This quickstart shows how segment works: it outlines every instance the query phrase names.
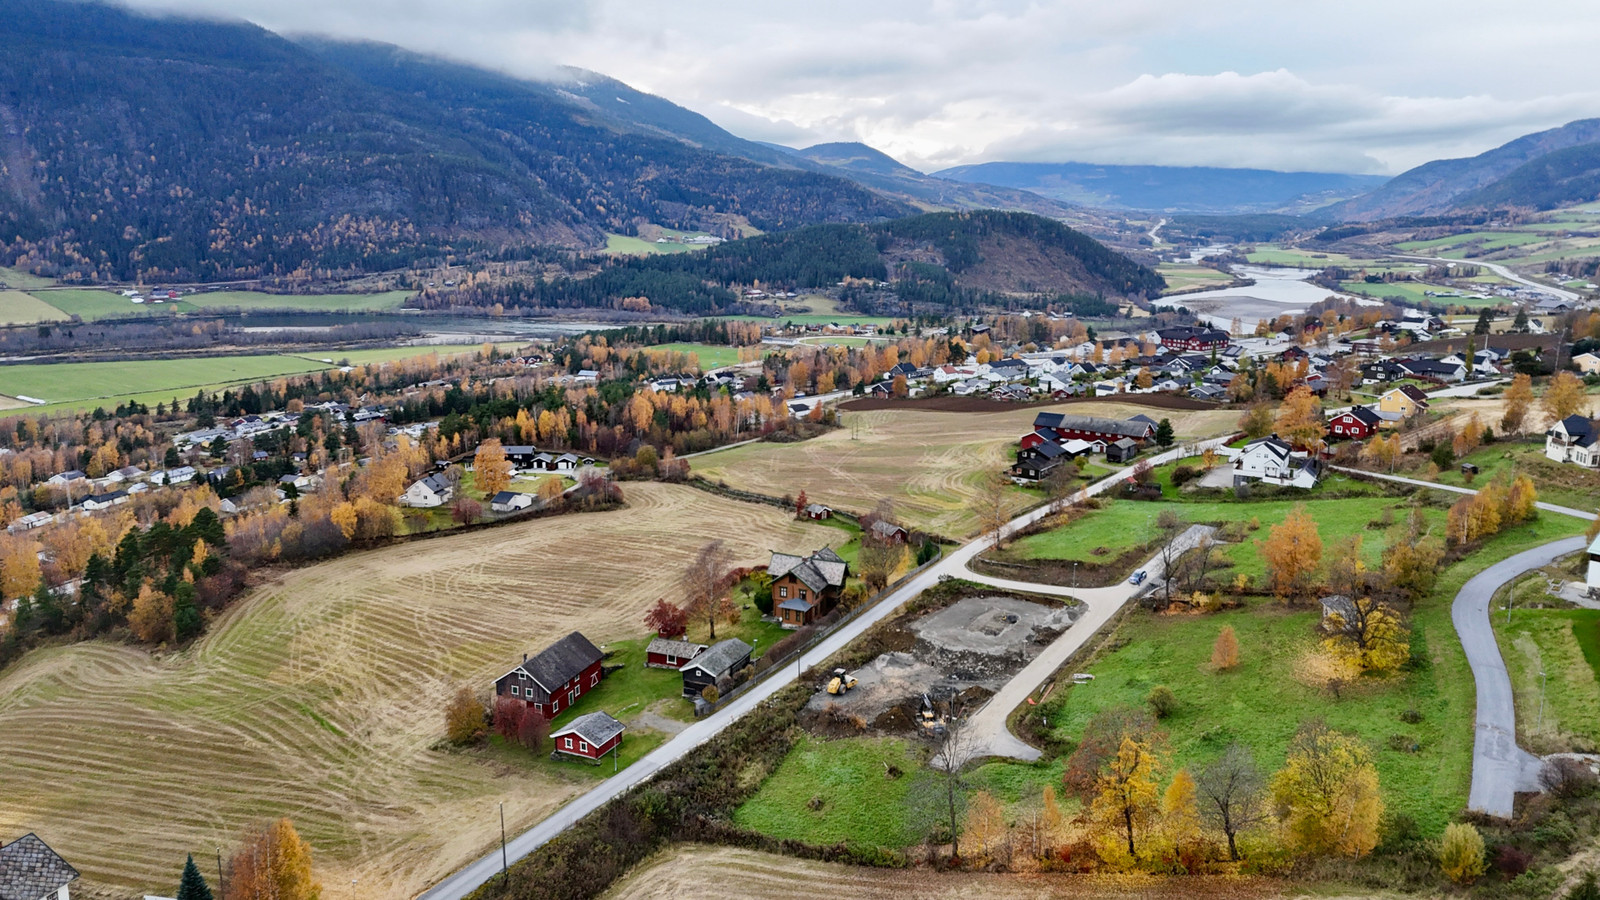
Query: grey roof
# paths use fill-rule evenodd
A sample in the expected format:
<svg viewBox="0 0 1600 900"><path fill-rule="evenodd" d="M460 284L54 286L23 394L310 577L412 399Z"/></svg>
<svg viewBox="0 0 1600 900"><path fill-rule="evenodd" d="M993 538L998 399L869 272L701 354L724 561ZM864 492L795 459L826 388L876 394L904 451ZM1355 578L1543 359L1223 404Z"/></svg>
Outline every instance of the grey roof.
<svg viewBox="0 0 1600 900"><path fill-rule="evenodd" d="M601 746L624 731L626 726L602 710L581 716L573 720L566 726L552 733L551 738L567 735L575 735L594 746Z"/></svg>
<svg viewBox="0 0 1600 900"><path fill-rule="evenodd" d="M531 658L522 663L520 667L536 680L547 691L558 688L603 657L602 652L579 632L574 631Z"/></svg>
<svg viewBox="0 0 1600 900"><path fill-rule="evenodd" d="M524 495L518 492L504 491L500 491L491 498L491 504L507 504L511 502L516 498Z"/></svg>
<svg viewBox="0 0 1600 900"><path fill-rule="evenodd" d="M811 607L810 603L796 598L792 598L779 604L778 608L781 609L802 612L808 611Z"/></svg>
<svg viewBox="0 0 1600 900"><path fill-rule="evenodd" d="M79 877L78 871L65 861L35 834L30 833L9 844L0 847L0 900L38 900L50 896Z"/></svg>
<svg viewBox="0 0 1600 900"><path fill-rule="evenodd" d="M658 636L652 640L646 649L647 654L658 654L671 656L679 658L690 658L705 650L707 646L684 640L667 638Z"/></svg>
<svg viewBox="0 0 1600 900"><path fill-rule="evenodd" d="M1048 428L1092 432L1102 434L1116 434L1143 440L1154 428L1145 422L1112 419L1103 417L1068 415L1056 413L1038 413L1034 423L1035 428Z"/></svg>
<svg viewBox="0 0 1600 900"><path fill-rule="evenodd" d="M821 503L811 503L804 508L805 513L810 514L818 514L824 512L832 512L831 508Z"/></svg>
<svg viewBox="0 0 1600 900"><path fill-rule="evenodd" d="M881 519L872 523L871 529L874 534L886 538L898 533L908 533L906 528Z"/></svg>
<svg viewBox="0 0 1600 900"><path fill-rule="evenodd" d="M96 495L92 495L84 502L111 503L119 499L127 497L128 493L123 490L115 491Z"/></svg>
<svg viewBox="0 0 1600 900"><path fill-rule="evenodd" d="M1331 595L1320 599L1324 616L1335 614L1340 615L1348 625L1355 610L1354 604L1349 597L1342 595Z"/></svg>
<svg viewBox="0 0 1600 900"><path fill-rule="evenodd" d="M726 672L736 663L748 656L752 652L752 647L739 639L727 639L712 646L689 663L684 669L697 669L714 676L718 676Z"/></svg>
<svg viewBox="0 0 1600 900"><path fill-rule="evenodd" d="M442 474L434 473L420 479L420 483L427 487L435 493L441 494L445 491L450 489L450 485L448 481Z"/></svg>

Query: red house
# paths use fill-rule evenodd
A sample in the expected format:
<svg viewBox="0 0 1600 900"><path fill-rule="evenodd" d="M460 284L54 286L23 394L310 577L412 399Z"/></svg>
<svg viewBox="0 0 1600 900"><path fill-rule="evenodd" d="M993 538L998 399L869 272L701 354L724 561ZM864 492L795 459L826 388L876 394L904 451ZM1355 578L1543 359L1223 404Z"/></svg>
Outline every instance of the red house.
<svg viewBox="0 0 1600 900"><path fill-rule="evenodd" d="M580 696L597 686L602 676L603 653L579 632L573 632L530 659L525 656L522 663L496 681L496 695L521 699L548 719L553 719L563 710L571 707Z"/></svg>
<svg viewBox="0 0 1600 900"><path fill-rule="evenodd" d="M1193 326L1184 326L1157 330L1157 334L1163 347L1177 350L1203 352L1222 349L1228 346L1230 339L1227 333L1218 329Z"/></svg>
<svg viewBox="0 0 1600 900"><path fill-rule="evenodd" d="M1358 405L1331 418L1327 424L1327 431L1330 437L1335 438L1365 439L1377 432L1382 422L1382 418L1370 408Z"/></svg>
<svg viewBox="0 0 1600 900"><path fill-rule="evenodd" d="M647 647L646 667L651 667L678 670L705 651L707 646L686 641L656 636Z"/></svg>
<svg viewBox="0 0 1600 900"><path fill-rule="evenodd" d="M556 752L598 762L604 755L619 747L625 726L605 712L601 711L579 716L567 726L551 733L551 737Z"/></svg>
<svg viewBox="0 0 1600 900"><path fill-rule="evenodd" d="M1051 435L1057 443L1075 439L1094 442L1098 440L1109 444L1126 437L1138 442L1153 440L1157 424L1141 418L1120 420L1101 417L1043 413L1036 414L1034 432L1021 438L1021 449L1029 449Z"/></svg>

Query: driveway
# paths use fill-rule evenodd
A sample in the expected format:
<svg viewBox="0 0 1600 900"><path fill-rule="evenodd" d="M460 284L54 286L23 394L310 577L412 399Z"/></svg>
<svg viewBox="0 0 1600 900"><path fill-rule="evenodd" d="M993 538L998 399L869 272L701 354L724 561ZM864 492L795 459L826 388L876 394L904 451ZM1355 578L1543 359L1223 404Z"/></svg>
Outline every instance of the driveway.
<svg viewBox="0 0 1600 900"><path fill-rule="evenodd" d="M1526 571L1547 565L1558 557L1582 550L1587 543L1581 535L1540 546L1496 563L1466 583L1452 603L1452 621L1464 649L1476 684L1476 712L1473 766L1468 808L1508 819L1512 815L1515 792L1539 790L1540 758L1521 749L1516 742L1515 711L1511 683L1489 620L1491 599L1497 590Z"/></svg>
<svg viewBox="0 0 1600 900"><path fill-rule="evenodd" d="M974 757L1007 757L1032 762L1041 757L1041 751L1022 741L1009 731L1007 720L1011 712L1021 705L1073 655L1098 633L1128 601L1156 585L1165 574L1161 553L1157 554L1142 567L1148 572L1148 579L1139 587L1126 582L1100 588L1067 588L991 577L968 570L961 575L964 579L1006 589L1075 598L1085 605L1085 612L1059 637L1015 675L968 720ZM1175 538L1180 554L1197 545L1202 536L1214 533L1212 526L1194 525Z"/></svg>
<svg viewBox="0 0 1600 900"><path fill-rule="evenodd" d="M1477 490L1463 487L1441 484L1433 482L1349 467L1331 466L1335 471L1420 487L1467 495L1475 495ZM1586 520L1595 520L1597 513L1543 502L1537 502L1536 506L1539 510Z"/></svg>

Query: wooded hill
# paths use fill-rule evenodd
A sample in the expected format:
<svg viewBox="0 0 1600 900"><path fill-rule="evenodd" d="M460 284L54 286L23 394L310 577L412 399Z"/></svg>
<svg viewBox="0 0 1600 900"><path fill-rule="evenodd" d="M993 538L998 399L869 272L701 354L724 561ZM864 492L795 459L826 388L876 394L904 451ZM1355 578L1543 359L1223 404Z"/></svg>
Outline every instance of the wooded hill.
<svg viewBox="0 0 1600 900"><path fill-rule="evenodd" d="M544 281L530 279L475 286L439 296L444 303L522 307L589 307L614 305L623 298L644 297L652 305L697 315L736 311L742 302L736 288L760 285L769 290L829 289L848 279L888 284L899 301L951 312L1022 295L1051 301L1058 297L1155 297L1165 281L1152 270L1058 222L1032 214L989 210L963 213L932 213L868 225L819 225L730 242L693 254L619 259L605 264L597 274Z"/></svg>
<svg viewBox="0 0 1600 900"><path fill-rule="evenodd" d="M252 25L146 17L110 6L42 0L0 0L7 40L0 42L0 265L22 261L46 274L99 280L189 280L391 268L444 256L537 243L598 247L605 231L630 232L645 222L736 236L743 229L776 230L814 223L871 221L908 214L913 209L842 178L735 157L669 132L684 121L658 109L662 123L630 122L601 110L580 88L524 81L372 44L292 42Z"/></svg>

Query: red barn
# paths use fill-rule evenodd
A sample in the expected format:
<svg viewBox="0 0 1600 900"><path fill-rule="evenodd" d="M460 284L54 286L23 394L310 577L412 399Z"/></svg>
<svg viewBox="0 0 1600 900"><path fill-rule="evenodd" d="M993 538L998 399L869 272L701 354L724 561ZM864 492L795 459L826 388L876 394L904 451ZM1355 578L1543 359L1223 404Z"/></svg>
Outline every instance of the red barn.
<svg viewBox="0 0 1600 900"><path fill-rule="evenodd" d="M1327 431L1330 437L1335 438L1365 439L1377 432L1382 422L1382 418L1370 408L1358 405L1331 418L1327 424Z"/></svg>
<svg viewBox="0 0 1600 900"><path fill-rule="evenodd" d="M678 670L705 651L707 646L687 641L661 637L655 637L647 647L646 667L651 667Z"/></svg>
<svg viewBox="0 0 1600 900"><path fill-rule="evenodd" d="M620 745L625 726L607 713L600 711L579 716L567 726L551 733L555 751L596 762Z"/></svg>
<svg viewBox="0 0 1600 900"><path fill-rule="evenodd" d="M496 696L510 696L523 700L548 719L552 719L563 710L571 707L581 695L598 686L602 673L603 653L579 632L573 632L530 659L525 657L521 664L496 681Z"/></svg>
<svg viewBox="0 0 1600 900"><path fill-rule="evenodd" d="M1185 326L1157 330L1157 334L1163 347L1170 349L1185 351L1204 352L1223 349L1228 346L1230 339L1227 333L1218 329L1193 326Z"/></svg>
<svg viewBox="0 0 1600 900"><path fill-rule="evenodd" d="M1021 443L1024 450L1036 445L1038 441L1029 441L1035 435L1054 436L1055 441L1062 442L1074 439L1089 441L1100 441L1109 444L1126 437L1140 443L1154 439L1157 423L1141 418L1120 420L1101 417L1070 415L1042 412L1036 415L1033 435L1024 436Z"/></svg>

